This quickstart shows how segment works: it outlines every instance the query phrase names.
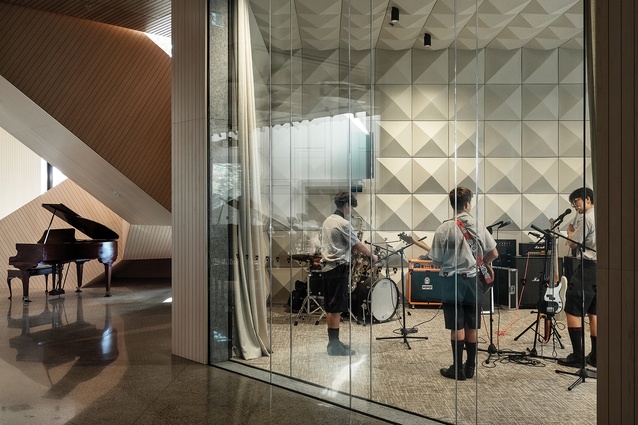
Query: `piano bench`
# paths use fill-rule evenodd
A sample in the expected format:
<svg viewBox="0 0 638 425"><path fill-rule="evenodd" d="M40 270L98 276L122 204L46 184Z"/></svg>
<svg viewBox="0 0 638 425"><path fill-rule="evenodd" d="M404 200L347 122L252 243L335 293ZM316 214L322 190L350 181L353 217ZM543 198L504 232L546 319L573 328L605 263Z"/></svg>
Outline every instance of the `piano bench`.
<svg viewBox="0 0 638 425"><path fill-rule="evenodd" d="M53 265L38 265L38 266L28 269L29 272L29 276L34 276L45 275L45 280L46 287L48 290L48 277L53 271ZM17 269L9 269L7 272L7 283L9 288L10 294L9 299L12 299L12 292L11 281L13 278L17 278L21 279L22 275L21 270Z"/></svg>

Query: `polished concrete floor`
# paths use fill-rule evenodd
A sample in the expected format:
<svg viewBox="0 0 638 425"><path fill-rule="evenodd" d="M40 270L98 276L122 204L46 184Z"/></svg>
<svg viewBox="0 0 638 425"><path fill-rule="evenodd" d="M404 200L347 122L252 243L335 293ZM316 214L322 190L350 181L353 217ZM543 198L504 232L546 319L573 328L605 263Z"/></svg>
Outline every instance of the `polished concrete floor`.
<svg viewBox="0 0 638 425"><path fill-rule="evenodd" d="M284 389L220 368L199 364L171 355L171 293L169 280L139 280L130 282L114 281L112 298L105 298L102 286L87 287L81 294L70 291L61 296L50 296L32 291L30 303L23 303L18 297L8 301L9 292L6 286L0 288L0 317L7 317L0 321L0 424L264 424L360 424L388 423L367 415L356 413L339 406Z"/></svg>

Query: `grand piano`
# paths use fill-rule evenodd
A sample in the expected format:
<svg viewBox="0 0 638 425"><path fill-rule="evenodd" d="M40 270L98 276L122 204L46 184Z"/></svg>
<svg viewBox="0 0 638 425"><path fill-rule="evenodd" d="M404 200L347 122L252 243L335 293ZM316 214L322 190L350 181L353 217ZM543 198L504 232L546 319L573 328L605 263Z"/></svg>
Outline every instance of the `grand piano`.
<svg viewBox="0 0 638 425"><path fill-rule="evenodd" d="M53 273L53 290L50 294L63 294L61 272L63 264L75 262L77 274L77 287L76 292L81 292L83 265L88 261L96 259L105 266L106 296L110 296L112 266L117 257L117 244L118 234L104 225L82 217L63 204L42 204L42 206L53 214L49 226L38 243L16 243L17 254L9 259L9 264L20 270L23 287L23 300L29 302L29 285L30 269L43 264L52 265L54 270L60 270L56 283L56 273ZM51 229L51 225L56 215L75 228L55 229ZM75 238L75 229L76 229L93 239L89 240L79 240Z"/></svg>

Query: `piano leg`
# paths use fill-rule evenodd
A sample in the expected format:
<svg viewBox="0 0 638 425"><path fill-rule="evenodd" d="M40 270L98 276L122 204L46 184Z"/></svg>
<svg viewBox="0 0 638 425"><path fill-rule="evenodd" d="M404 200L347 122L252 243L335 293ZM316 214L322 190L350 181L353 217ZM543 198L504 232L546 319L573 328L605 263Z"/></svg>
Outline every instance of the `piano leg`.
<svg viewBox="0 0 638 425"><path fill-rule="evenodd" d="M77 281L77 285L76 292L82 292L81 288L82 286L83 273L83 269L84 261L80 262L79 260L77 263L76 261Z"/></svg>
<svg viewBox="0 0 638 425"><path fill-rule="evenodd" d="M26 302L31 302L30 298L29 297L29 282L30 274L29 270L21 270L21 277L23 288L23 301Z"/></svg>
<svg viewBox="0 0 638 425"><path fill-rule="evenodd" d="M105 268L106 288L106 292L105 297L110 297L111 295L110 289L111 289L112 266L112 263L106 263L104 264Z"/></svg>

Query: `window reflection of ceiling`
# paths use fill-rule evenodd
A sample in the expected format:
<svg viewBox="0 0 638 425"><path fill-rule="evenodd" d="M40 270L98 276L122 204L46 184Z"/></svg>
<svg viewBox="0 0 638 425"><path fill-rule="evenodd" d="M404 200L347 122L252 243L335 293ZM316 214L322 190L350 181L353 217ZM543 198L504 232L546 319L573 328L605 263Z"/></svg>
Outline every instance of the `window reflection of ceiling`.
<svg viewBox="0 0 638 425"><path fill-rule="evenodd" d="M582 48L583 0L322 0L248 0L264 39L276 50L293 50L301 48L316 50L329 50L350 45L355 50L367 50L371 48L399 50L424 47L423 36L426 32L432 35L432 50L448 48L454 43L460 49L490 48L501 49L517 49L522 47L545 50L559 47ZM171 0L0 0L4 2L91 20L167 37L171 36ZM394 26L390 26L390 9L393 5L400 10L400 20Z"/></svg>
<svg viewBox="0 0 638 425"><path fill-rule="evenodd" d="M302 48L316 50L331 50L349 45L355 50L368 50L372 48L394 50L417 48L424 49L423 37L426 32L432 35L432 49L446 49L456 42L456 48L470 50L478 48L517 49L522 47L545 50L559 47L582 48L583 16L583 0L371 0L294 0L274 0L267 2L260 0L250 0L250 4L264 39L271 42L273 50L294 50ZM394 6L400 9L400 22L390 26L390 9ZM373 11L369 13L371 2Z"/></svg>

